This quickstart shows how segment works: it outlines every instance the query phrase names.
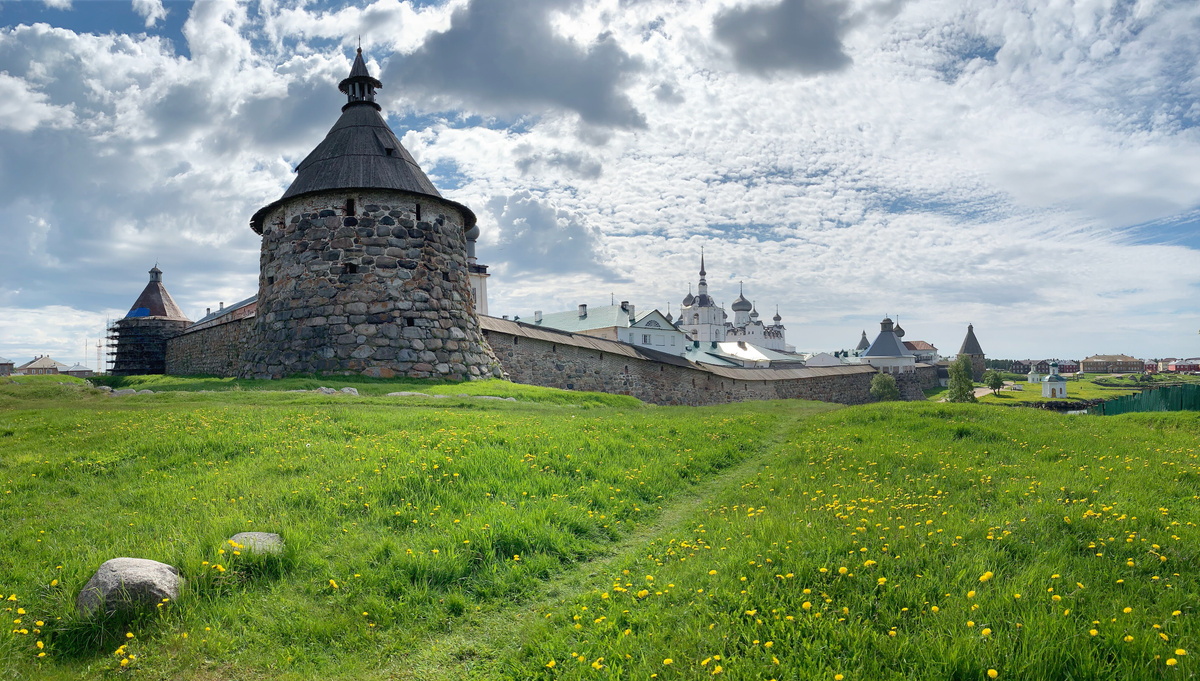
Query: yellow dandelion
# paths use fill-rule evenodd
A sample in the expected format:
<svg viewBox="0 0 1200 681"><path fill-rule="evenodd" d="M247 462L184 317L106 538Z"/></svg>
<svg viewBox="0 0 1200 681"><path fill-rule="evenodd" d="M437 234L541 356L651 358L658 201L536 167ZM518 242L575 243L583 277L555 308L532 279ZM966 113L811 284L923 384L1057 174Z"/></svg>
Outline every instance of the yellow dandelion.
<svg viewBox="0 0 1200 681"><path fill-rule="evenodd" d="M338 585L334 579L330 579L329 581L329 585L333 588L335 589L339 588Z"/></svg>
<svg viewBox="0 0 1200 681"><path fill-rule="evenodd" d="M886 577L882 577L878 578L877 583L878 585L882 585L886 584L887 580Z"/></svg>
<svg viewBox="0 0 1200 681"><path fill-rule="evenodd" d="M931 609L930 609L932 613L938 613L939 611L939 607L937 606L931 606Z"/></svg>
<svg viewBox="0 0 1200 681"><path fill-rule="evenodd" d="M984 637L990 636L991 632L993 631L989 628L985 628L981 630L981 635Z"/></svg>
<svg viewBox="0 0 1200 681"><path fill-rule="evenodd" d="M1174 658L1168 658L1165 663L1169 666L1174 666L1177 664L1177 660Z"/></svg>
<svg viewBox="0 0 1200 681"><path fill-rule="evenodd" d="M544 666L547 668L553 668L556 666L556 662L553 658Z"/></svg>
<svg viewBox="0 0 1200 681"><path fill-rule="evenodd" d="M1131 635L1126 635L1123 640L1128 643L1133 641L1134 639L1135 638Z"/></svg>
<svg viewBox="0 0 1200 681"><path fill-rule="evenodd" d="M1175 655L1179 656L1183 656L1187 655L1187 651L1184 649L1180 648L1175 650Z"/></svg>
<svg viewBox="0 0 1200 681"><path fill-rule="evenodd" d="M662 661L664 665L669 665L673 664L673 659L671 658L666 658Z"/></svg>
<svg viewBox="0 0 1200 681"><path fill-rule="evenodd" d="M1090 629L1088 633L1090 635L1094 637L1094 636L1098 635L1098 631L1095 629Z"/></svg>
<svg viewBox="0 0 1200 681"><path fill-rule="evenodd" d="M971 590L967 592L967 598L970 599L974 597L976 593L974 590Z"/></svg>
<svg viewBox="0 0 1200 681"><path fill-rule="evenodd" d="M845 567L843 566L838 568L838 574L841 575L846 575L848 571L849 570Z"/></svg>
<svg viewBox="0 0 1200 681"><path fill-rule="evenodd" d="M1125 607L1122 612L1125 614L1129 614L1133 611L1131 607Z"/></svg>
<svg viewBox="0 0 1200 681"><path fill-rule="evenodd" d="M985 582L989 580L994 576L991 571L987 571L982 575L980 576L979 581L981 582Z"/></svg>
<svg viewBox="0 0 1200 681"><path fill-rule="evenodd" d="M987 673L988 678L992 679L996 679L999 675L996 669L989 669Z"/></svg>

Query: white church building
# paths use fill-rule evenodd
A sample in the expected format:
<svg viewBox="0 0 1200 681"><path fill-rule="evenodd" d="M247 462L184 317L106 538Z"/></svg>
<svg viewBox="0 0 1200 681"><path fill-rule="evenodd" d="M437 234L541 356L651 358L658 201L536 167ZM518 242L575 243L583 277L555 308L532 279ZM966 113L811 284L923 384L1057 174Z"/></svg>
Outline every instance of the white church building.
<svg viewBox="0 0 1200 681"><path fill-rule="evenodd" d="M676 327L687 334L693 341L712 342L737 341L779 352L791 353L796 349L786 342L786 331L777 308L771 325L761 321L755 305L745 298L743 291L739 290L739 295L731 307L735 316L731 322L727 313L709 294L704 254L701 258L698 289L695 295L689 292L682 302L678 317L675 321Z"/></svg>

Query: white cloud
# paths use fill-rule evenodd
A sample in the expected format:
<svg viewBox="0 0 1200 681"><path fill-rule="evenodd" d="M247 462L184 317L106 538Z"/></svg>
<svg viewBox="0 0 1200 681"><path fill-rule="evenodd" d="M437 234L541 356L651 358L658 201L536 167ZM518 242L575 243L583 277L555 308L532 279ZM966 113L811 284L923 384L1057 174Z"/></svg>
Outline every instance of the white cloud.
<svg viewBox="0 0 1200 681"><path fill-rule="evenodd" d="M144 18L146 28L151 28L155 26L159 20L164 20L167 16L167 11L163 5L162 0L132 0L132 5L133 11Z"/></svg>
<svg viewBox="0 0 1200 681"><path fill-rule="evenodd" d="M64 126L73 123L74 116L68 107L55 106L47 102L47 96L41 92L34 91L25 80L11 76L6 72L0 70L0 130L6 129L24 133L32 131L44 123L56 126Z"/></svg>
<svg viewBox="0 0 1200 681"><path fill-rule="evenodd" d="M50 8L62 10L67 10L72 9L72 0L42 0L43 4Z"/></svg>
<svg viewBox="0 0 1200 681"><path fill-rule="evenodd" d="M793 344L806 349L848 348L886 312L900 315L908 332L953 353L971 321L990 356L1078 356L1093 352L1193 355L1195 293L1200 285L1200 251L1177 244L1170 222L1200 206L1200 50L1188 29L1200 18L1196 4L918 0L905 3L847 2L837 43L853 64L829 73L763 66L741 74L715 33L716 18L739 8L784 6L777 1L561 0L538 30L581 50L598 38L643 66L608 84L647 127L582 126L569 105L547 107L534 96L505 103L503 121L492 117L491 104L464 96L451 109L385 78L383 93L402 141L449 196L475 209L482 228L480 261L493 266L491 309L510 314L606 303L610 293L643 306L676 306L696 277L700 246L705 244L712 292L728 304L737 294L738 279L768 317L778 302ZM246 226L249 214L284 191L294 166L334 123L342 100L336 89L360 33L373 73L400 67L469 5L465 0L435 5L379 0L364 7L264 2L252 13L245 4L224 0L194 4L183 32L190 58L158 36L77 33L43 25L0 29L0 216L0 239L37 249L0 273L0 310L125 309L145 284L145 271L159 259L174 297L190 315L254 291L258 241ZM1132 243L1133 227L1151 222L1163 244ZM59 338L53 315L36 317L44 332ZM14 356L10 332L2 331L0 354ZM53 351L23 343L24 354ZM445 76L431 60L429 79Z"/></svg>

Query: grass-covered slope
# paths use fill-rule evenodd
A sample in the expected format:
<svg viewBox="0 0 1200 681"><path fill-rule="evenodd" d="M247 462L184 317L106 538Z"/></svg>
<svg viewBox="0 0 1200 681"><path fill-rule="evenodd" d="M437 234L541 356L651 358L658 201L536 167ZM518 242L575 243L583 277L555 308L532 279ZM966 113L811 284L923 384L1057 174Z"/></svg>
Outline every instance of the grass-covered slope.
<svg viewBox="0 0 1200 681"><path fill-rule="evenodd" d="M981 679L992 669L1000 679L1136 679L1193 676L1200 589L1196 523L1200 522L1200 418L1190 413L1089 417L974 405L888 404L842 409L807 402L750 403L701 409L590 405L576 392L546 402L509 402L237 392L109 398L66 386L36 385L0 406L0 584L14 631L0 634L0 675L89 679L116 673L151 678L516 678ZM179 566L190 585L180 600L141 622L77 621L73 597L102 560L121 555L153 558ZM290 550L278 561L250 561L221 548L226 536L253 529L283 533Z"/></svg>
<svg viewBox="0 0 1200 681"><path fill-rule="evenodd" d="M540 582L596 555L659 515L661 508L713 473L763 453L784 412L774 409L663 410L639 406L582 408L488 401L233 393L100 397L63 385L55 408L40 383L30 388L42 409L0 409L0 523L6 528L0 553L0 588L7 597L16 632L0 636L0 664L10 672L85 674L117 668L121 660L149 673L172 676L208 663L219 669L350 677L388 666L469 612L500 608L527 597ZM149 621L134 623L79 621L73 615L73 598L102 561L119 556L150 558L177 566L190 585L184 596ZM284 559L269 565L251 564L222 543L245 529L280 532L290 548ZM547 391L508 386L518 397L540 399ZM562 400L587 401L588 395L555 391ZM831 409L815 403L808 412ZM110 655L123 642L122 656Z"/></svg>
<svg viewBox="0 0 1200 681"><path fill-rule="evenodd" d="M992 669L1002 679L1134 679L1194 676L1200 602L1200 503L1200 419L1197 414L1135 415L1107 419L975 406L907 404L851 408L801 423L775 455L757 461L754 470L706 501L691 517L616 563L591 592L544 609L544 621L523 633L524 646L508 655L501 667L514 677L593 678L598 668L613 677L670 679L719 676L747 679L984 679Z"/></svg>

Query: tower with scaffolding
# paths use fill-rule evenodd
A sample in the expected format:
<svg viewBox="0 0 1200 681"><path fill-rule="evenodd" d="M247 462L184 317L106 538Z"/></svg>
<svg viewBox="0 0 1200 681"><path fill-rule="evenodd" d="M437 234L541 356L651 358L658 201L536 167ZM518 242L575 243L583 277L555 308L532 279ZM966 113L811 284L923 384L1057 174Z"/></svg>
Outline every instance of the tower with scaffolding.
<svg viewBox="0 0 1200 681"><path fill-rule="evenodd" d="M149 282L125 317L114 322L108 329L108 343L109 349L108 372L115 376L165 373L166 341L178 335L191 323L171 297L162 282L162 271L156 266L149 271L150 277Z"/></svg>

